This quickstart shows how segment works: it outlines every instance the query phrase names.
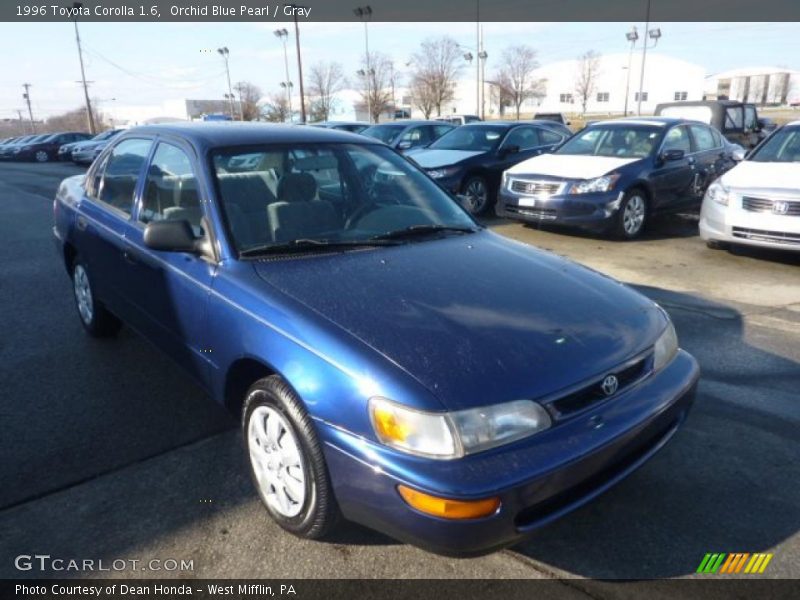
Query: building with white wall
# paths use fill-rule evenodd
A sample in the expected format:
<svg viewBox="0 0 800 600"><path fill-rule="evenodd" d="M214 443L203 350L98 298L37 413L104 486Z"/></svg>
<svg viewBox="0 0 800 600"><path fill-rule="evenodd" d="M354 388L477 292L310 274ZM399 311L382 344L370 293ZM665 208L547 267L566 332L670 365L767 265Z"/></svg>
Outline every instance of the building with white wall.
<svg viewBox="0 0 800 600"><path fill-rule="evenodd" d="M800 71L779 67L762 66L740 68L710 75L705 80L705 95L707 99L717 99L726 98L739 101L750 102L760 105L795 105L800 104Z"/></svg>

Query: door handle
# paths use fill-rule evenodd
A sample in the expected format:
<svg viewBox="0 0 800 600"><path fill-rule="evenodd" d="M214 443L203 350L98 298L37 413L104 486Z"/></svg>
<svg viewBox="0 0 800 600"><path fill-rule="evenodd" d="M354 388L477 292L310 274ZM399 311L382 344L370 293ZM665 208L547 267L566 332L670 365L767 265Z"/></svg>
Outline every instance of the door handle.
<svg viewBox="0 0 800 600"><path fill-rule="evenodd" d="M136 264L139 262L138 258L135 253L131 249L130 247L126 247L123 251L123 257L125 261L129 264Z"/></svg>
<svg viewBox="0 0 800 600"><path fill-rule="evenodd" d="M88 226L88 222L86 218L82 216L78 216L77 219L76 224L77 228L81 231L85 231L86 230Z"/></svg>

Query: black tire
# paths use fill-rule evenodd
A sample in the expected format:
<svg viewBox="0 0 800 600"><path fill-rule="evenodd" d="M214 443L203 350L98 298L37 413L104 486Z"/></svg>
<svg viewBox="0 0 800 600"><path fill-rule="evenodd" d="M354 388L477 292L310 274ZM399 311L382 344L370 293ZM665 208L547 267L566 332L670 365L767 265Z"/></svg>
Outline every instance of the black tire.
<svg viewBox="0 0 800 600"><path fill-rule="evenodd" d="M329 533L340 519L340 513L333 491L321 446L312 421L300 400L291 388L280 376L273 375L256 381L249 389L245 398L242 424L243 440L253 483L267 511L275 522L285 530L299 537L318 540ZM288 427L300 452L305 493L301 502L295 507L300 513L287 517L276 509L267 497L265 490L272 484L260 482L251 452L250 430L254 412L262 407L278 413ZM261 446L252 446L255 451Z"/></svg>
<svg viewBox="0 0 800 600"><path fill-rule="evenodd" d="M93 291L92 277L87 266L78 256L73 263L71 274L73 285L73 294L80 321L86 331L93 337L102 338L115 336L120 329L122 324L120 320L106 309L95 297Z"/></svg>
<svg viewBox="0 0 800 600"><path fill-rule="evenodd" d="M463 183L461 188L462 194L468 198L465 208L473 215L477 216L486 213L490 207L494 205L495 194L485 177L472 175L466 178ZM482 197L478 192L481 188L484 192Z"/></svg>
<svg viewBox="0 0 800 600"><path fill-rule="evenodd" d="M613 227L613 232L615 236L621 239L629 240L638 238L644 231L648 223L650 210L648 195L640 188L633 188L625 192L616 215Z"/></svg>
<svg viewBox="0 0 800 600"><path fill-rule="evenodd" d="M709 249L716 250L725 250L729 249L729 243L723 242L716 240L707 240L706 245Z"/></svg>

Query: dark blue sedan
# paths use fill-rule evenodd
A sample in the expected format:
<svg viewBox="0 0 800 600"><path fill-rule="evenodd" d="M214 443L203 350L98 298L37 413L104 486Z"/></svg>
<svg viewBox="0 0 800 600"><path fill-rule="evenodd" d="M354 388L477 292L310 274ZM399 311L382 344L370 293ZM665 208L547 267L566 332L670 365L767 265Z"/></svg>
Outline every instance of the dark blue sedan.
<svg viewBox="0 0 800 600"><path fill-rule="evenodd" d="M642 119L621 119L594 123L576 134L554 152L518 163L504 173L496 211L498 215L525 222L562 224L615 235L624 239L636 238L643 232L651 217L657 214L698 207L709 184L735 165L734 149L716 129L700 122L681 119L659 117Z"/></svg>
<svg viewBox="0 0 800 600"><path fill-rule="evenodd" d="M681 349L667 314L653 302L617 282L564 259L502 237L482 227L425 174L388 147L355 134L296 126L204 123L141 127L120 134L83 175L64 180L56 196L54 230L59 256L71 278L78 316L90 336L113 336L124 322L153 341L198 381L212 397L239 416L254 485L270 516L289 532L313 539L325 535L340 516L441 553L475 554L513 544L534 529L591 500L643 464L671 438L690 410L699 373L696 361Z"/></svg>
<svg viewBox="0 0 800 600"><path fill-rule="evenodd" d="M454 129L426 147L410 151L408 155L444 188L454 194L462 195L466 208L475 215L483 214L494 205L503 171L524 160L550 151L572 134L564 125L550 121L521 122L517 121L491 121L468 124Z"/></svg>

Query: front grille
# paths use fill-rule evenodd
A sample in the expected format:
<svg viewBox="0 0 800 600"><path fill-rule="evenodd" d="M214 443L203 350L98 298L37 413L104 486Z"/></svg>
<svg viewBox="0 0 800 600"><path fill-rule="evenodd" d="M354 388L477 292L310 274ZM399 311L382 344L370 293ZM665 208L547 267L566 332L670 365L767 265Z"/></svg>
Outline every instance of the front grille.
<svg viewBox="0 0 800 600"><path fill-rule="evenodd" d="M648 371L648 357L644 357L618 371L609 373L617 377L618 384L617 391L609 397L601 387L605 376L578 390L560 398L550 403L551 410L557 419L563 418L579 412L599 401L607 399L619 394L644 377Z"/></svg>
<svg viewBox="0 0 800 600"><path fill-rule="evenodd" d="M557 210L550 208L527 208L508 205L505 207L507 212L541 220L555 220L557 217Z"/></svg>
<svg viewBox="0 0 800 600"><path fill-rule="evenodd" d="M560 182L544 181L536 181L512 180L511 185L511 190L520 194L539 195L552 195L558 193L562 185Z"/></svg>
<svg viewBox="0 0 800 600"><path fill-rule="evenodd" d="M742 201L742 209L753 212L764 212L789 216L800 216L800 201L790 201L774 200L763 198L759 198L747 196L743 196ZM786 205L786 212L781 211L779 212L775 210L775 206L780 203Z"/></svg>
<svg viewBox="0 0 800 600"><path fill-rule="evenodd" d="M786 232L762 230L738 227L733 227L732 234L734 237L756 241L764 241L778 244L795 245L800 245L800 233L790 233Z"/></svg>

